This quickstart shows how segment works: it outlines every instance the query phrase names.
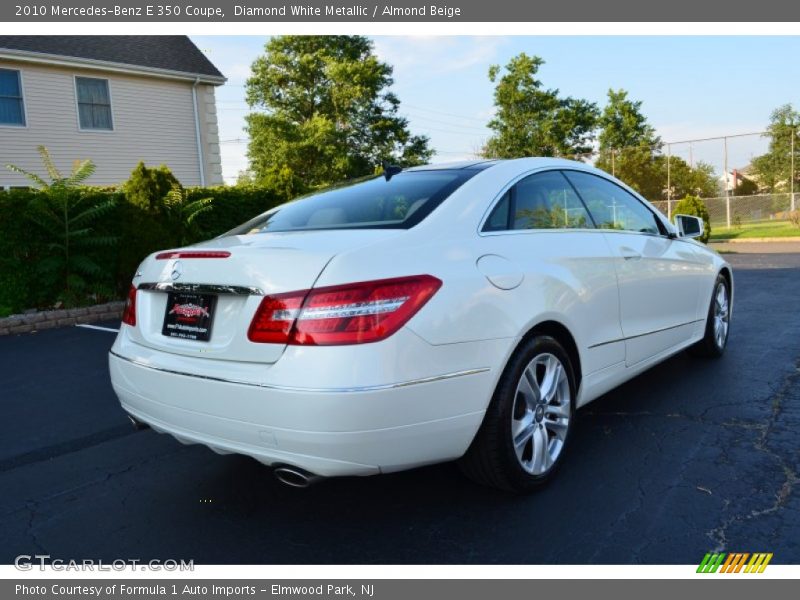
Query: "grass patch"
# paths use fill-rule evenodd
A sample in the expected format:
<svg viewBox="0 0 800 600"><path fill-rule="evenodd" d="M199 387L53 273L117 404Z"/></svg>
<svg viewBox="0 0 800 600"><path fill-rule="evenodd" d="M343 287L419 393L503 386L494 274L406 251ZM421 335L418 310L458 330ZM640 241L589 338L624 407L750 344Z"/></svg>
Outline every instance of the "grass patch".
<svg viewBox="0 0 800 600"><path fill-rule="evenodd" d="M744 224L739 228L735 227L727 229L724 224L712 224L712 232L710 238L713 241L718 241L730 239L759 238L800 237L800 228L793 225L788 221L761 221Z"/></svg>

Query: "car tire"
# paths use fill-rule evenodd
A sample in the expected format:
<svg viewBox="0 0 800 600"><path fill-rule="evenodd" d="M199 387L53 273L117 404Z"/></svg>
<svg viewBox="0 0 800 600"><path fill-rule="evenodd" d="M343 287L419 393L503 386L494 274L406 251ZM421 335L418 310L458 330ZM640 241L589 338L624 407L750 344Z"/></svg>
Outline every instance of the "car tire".
<svg viewBox="0 0 800 600"><path fill-rule="evenodd" d="M692 355L712 358L717 358L723 355L726 347L729 334L730 324L730 285L726 277L721 274L716 279L707 315L705 331L703 339L691 347L690 351Z"/></svg>
<svg viewBox="0 0 800 600"><path fill-rule="evenodd" d="M504 490L520 493L532 491L553 477L562 459L569 437L575 410L576 383L572 363L567 352L557 340L549 336L535 336L523 341L511 357L499 381L480 428L468 450L459 462L462 472L476 482Z"/></svg>

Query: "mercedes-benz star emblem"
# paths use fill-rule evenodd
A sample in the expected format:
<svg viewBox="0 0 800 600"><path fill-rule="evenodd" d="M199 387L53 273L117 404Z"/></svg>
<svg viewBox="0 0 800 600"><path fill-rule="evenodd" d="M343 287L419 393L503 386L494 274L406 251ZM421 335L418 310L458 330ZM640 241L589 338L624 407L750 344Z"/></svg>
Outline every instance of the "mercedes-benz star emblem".
<svg viewBox="0 0 800 600"><path fill-rule="evenodd" d="M182 263L179 261L175 261L172 266L171 275L171 279L174 281L180 278L182 274Z"/></svg>

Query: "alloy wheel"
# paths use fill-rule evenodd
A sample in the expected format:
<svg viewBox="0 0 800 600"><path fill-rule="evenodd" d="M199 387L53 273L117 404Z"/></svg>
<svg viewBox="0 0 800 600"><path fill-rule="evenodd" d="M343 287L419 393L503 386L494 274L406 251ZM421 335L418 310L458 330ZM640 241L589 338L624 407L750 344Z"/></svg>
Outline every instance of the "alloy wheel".
<svg viewBox="0 0 800 600"><path fill-rule="evenodd" d="M720 282L717 287L715 295L714 304L713 322L715 343L719 349L724 348L727 338L729 326L729 303L727 287L723 282Z"/></svg>
<svg viewBox="0 0 800 600"><path fill-rule="evenodd" d="M569 381L565 368L557 357L549 353L544 353L536 356L524 369L517 386L512 413L511 431L514 448L519 463L525 471L533 475L543 475L551 469L559 457L564 446L571 416L571 393Z"/></svg>

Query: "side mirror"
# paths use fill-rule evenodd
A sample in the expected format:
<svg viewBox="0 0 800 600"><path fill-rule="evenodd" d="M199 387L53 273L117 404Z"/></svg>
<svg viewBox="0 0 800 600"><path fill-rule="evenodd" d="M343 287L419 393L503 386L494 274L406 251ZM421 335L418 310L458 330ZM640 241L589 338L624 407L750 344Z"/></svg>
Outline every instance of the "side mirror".
<svg viewBox="0 0 800 600"><path fill-rule="evenodd" d="M674 221L679 237L692 238L698 238L702 236L704 232L704 224L702 218L690 215L676 214L674 217Z"/></svg>

